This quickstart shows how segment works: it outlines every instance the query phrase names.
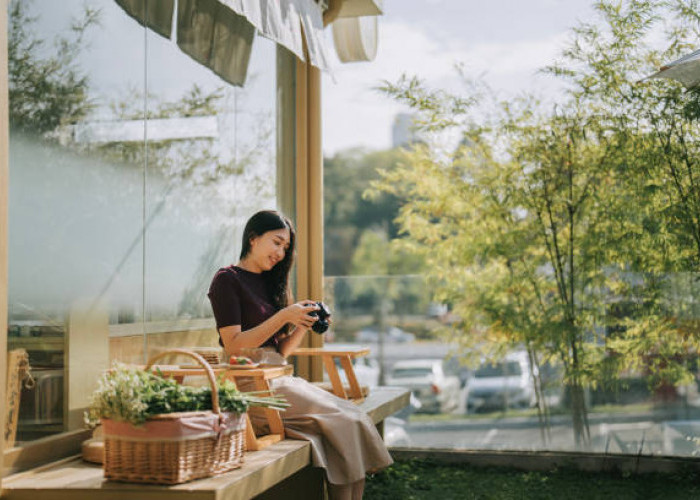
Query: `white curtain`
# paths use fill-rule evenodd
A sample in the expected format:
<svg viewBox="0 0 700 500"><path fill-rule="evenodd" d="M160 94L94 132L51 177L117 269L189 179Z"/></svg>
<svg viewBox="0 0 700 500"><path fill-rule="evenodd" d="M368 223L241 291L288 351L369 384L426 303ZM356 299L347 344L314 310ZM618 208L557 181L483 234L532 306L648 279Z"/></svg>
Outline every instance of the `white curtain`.
<svg viewBox="0 0 700 500"><path fill-rule="evenodd" d="M157 33L166 38L171 38L173 12L174 10L174 0L116 0L116 3L129 15L143 25L145 25Z"/></svg>
<svg viewBox="0 0 700 500"><path fill-rule="evenodd" d="M320 6L312 0L218 0L236 12L246 17L258 30L262 35L286 47L302 60L306 60L303 48L303 39L305 39L308 50L309 62L313 65L322 69L328 69L328 57L324 41L322 12Z"/></svg>
<svg viewBox="0 0 700 500"><path fill-rule="evenodd" d="M217 0L179 0L177 20L177 43L181 50L198 62L209 68L226 81L234 85L244 86L255 33L255 29L244 17L237 14L223 5Z"/></svg>
<svg viewBox="0 0 700 500"><path fill-rule="evenodd" d="M208 67L226 81L235 85L244 85L255 30L291 51L301 60L306 61L306 53L309 63L323 70L329 69L327 49L325 45L321 7L313 0L177 0L177 45L194 60ZM130 16L168 39L172 37L171 29L176 0L115 0Z"/></svg>

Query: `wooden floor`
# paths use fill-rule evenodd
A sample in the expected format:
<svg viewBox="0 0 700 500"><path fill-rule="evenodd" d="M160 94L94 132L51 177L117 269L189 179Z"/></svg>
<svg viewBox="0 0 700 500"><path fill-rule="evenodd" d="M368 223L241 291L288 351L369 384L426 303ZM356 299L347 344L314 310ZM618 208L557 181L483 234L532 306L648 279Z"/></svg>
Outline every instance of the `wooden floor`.
<svg viewBox="0 0 700 500"><path fill-rule="evenodd" d="M243 468L213 477L173 486L144 485L114 482L104 480L101 466L86 463L76 456L21 473L3 478L3 499L18 500L122 500L128 498L136 500L238 500L249 499L260 494L310 465L312 460L310 442L287 439L257 452L246 452ZM375 424L381 424L383 420L408 404L410 393L405 389L389 387L378 387L372 389L369 395L359 407L366 411Z"/></svg>

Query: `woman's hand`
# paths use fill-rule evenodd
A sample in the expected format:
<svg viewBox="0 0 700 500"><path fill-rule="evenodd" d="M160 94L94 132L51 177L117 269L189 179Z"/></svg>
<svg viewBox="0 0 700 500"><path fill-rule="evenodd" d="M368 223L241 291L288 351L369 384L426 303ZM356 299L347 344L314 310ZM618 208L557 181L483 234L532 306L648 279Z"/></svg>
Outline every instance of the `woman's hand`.
<svg viewBox="0 0 700 500"><path fill-rule="evenodd" d="M286 307L284 310L287 316L287 322L291 323L297 327L308 329L318 320L318 318L309 314L309 313L318 309L316 302L309 300L304 300Z"/></svg>

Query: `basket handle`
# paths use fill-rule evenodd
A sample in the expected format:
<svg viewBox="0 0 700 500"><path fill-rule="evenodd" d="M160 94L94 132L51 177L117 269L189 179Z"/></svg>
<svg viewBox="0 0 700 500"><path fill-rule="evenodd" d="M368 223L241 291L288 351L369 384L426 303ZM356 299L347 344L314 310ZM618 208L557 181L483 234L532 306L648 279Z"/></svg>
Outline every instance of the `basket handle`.
<svg viewBox="0 0 700 500"><path fill-rule="evenodd" d="M217 414L221 414L219 402L218 390L213 370L203 357L196 353L185 349L171 349L156 354L149 359L145 370L149 370L156 361L166 356L175 354L188 356L194 359L204 369L210 385L211 386L212 402L212 411Z"/></svg>

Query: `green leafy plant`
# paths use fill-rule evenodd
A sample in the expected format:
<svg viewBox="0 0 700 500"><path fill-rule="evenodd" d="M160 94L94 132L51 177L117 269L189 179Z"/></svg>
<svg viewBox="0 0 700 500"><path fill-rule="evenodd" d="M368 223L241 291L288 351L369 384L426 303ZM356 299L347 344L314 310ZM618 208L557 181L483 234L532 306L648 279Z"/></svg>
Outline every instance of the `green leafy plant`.
<svg viewBox="0 0 700 500"><path fill-rule="evenodd" d="M118 362L98 380L98 389L93 393L90 407L84 416L87 426L95 426L102 417L120 421L125 421L135 425L141 424L154 415L179 412L212 410L212 393L210 387L196 387L181 385L171 378L165 378L159 370L153 372L131 367ZM282 410L290 405L282 398L271 396L262 396L260 392L241 393L232 381L219 378L218 387L219 405L222 411L242 413L252 406L265 407Z"/></svg>

